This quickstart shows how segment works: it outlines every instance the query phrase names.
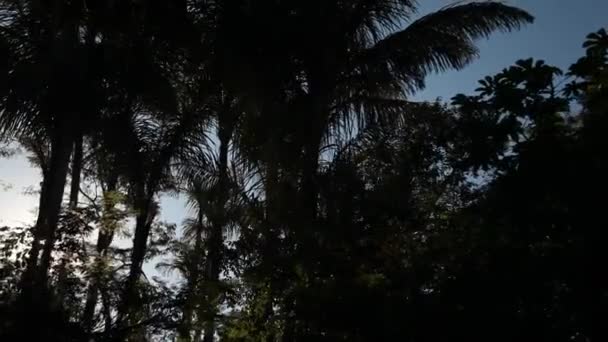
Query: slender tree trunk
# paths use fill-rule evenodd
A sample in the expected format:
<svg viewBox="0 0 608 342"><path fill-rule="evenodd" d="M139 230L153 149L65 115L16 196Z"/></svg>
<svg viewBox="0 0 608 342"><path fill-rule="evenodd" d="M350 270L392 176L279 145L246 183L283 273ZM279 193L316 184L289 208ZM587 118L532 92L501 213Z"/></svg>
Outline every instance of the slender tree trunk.
<svg viewBox="0 0 608 342"><path fill-rule="evenodd" d="M278 252L282 250L280 237L284 215L281 208L285 203L294 203L290 199L285 200L281 191L282 177L280 171L285 166L282 166L285 161L280 159L280 145L283 138L278 131L271 131L263 149L263 162L266 168L264 183L265 193L265 222L262 233L264 242L261 260L262 266L265 271L266 285L268 293L261 294L265 311L253 322L256 329L264 334L266 342L276 342L276 332L273 326L275 312L273 307L275 296L283 290L284 284L277 281L274 275L276 260L281 257ZM273 122L277 120L277 110L270 101L266 103L264 110L264 116L269 117Z"/></svg>
<svg viewBox="0 0 608 342"><path fill-rule="evenodd" d="M106 255L108 249L112 243L116 225L115 218L112 217L112 212L116 204L110 196L117 189L117 181L116 177L111 177L104 195L103 204L102 223L98 233L98 237L96 247L97 256L96 257L96 264L100 262ZM91 331L93 327L93 320L99 294L99 282L102 280L95 276L90 279L87 291L87 296L82 318L82 325L87 332Z"/></svg>
<svg viewBox="0 0 608 342"><path fill-rule="evenodd" d="M47 277L55 240L55 233L57 228L69 165L69 161L73 143L67 122L63 124L51 141L51 153L49 167L44 178L41 192L39 214L34 230L34 239L26 269L22 281L23 296L32 296L31 290L39 292L44 290L47 285ZM45 242L39 262L40 241L44 237Z"/></svg>
<svg viewBox="0 0 608 342"><path fill-rule="evenodd" d="M82 163L82 158L83 148L82 144L83 138L81 134L77 134L75 139L72 159L71 174L71 179L68 209L73 210L77 209L80 186ZM68 279L67 268L67 260L62 260L59 270L57 281L55 286L56 288L54 302L59 303L56 305L62 306L66 292L66 283Z"/></svg>
<svg viewBox="0 0 608 342"><path fill-rule="evenodd" d="M110 300L107 289L103 286L100 289L102 303L102 307L104 315L105 321L105 325L104 329L105 333L109 333L110 332L112 328L112 324L111 305Z"/></svg>
<svg viewBox="0 0 608 342"><path fill-rule="evenodd" d="M210 285L209 289L210 317L205 326L204 342L212 342L215 331L215 323L214 321L217 310L217 301L220 294L219 283L219 277L221 270L223 243L223 235L222 237L223 225L219 222L213 223L209 240L208 254L205 266L205 278Z"/></svg>
<svg viewBox="0 0 608 342"><path fill-rule="evenodd" d="M305 259L300 256L314 253L315 243L314 239L317 221L318 203L317 199L319 190L318 183L319 152L330 114L329 107L331 92L330 82L325 81L329 75L323 75L323 73L313 72L310 82L310 100L308 110L310 117L310 125L303 149L302 161L300 169L301 175L301 181L298 198L298 207L295 227L295 236L298 242L298 246L294 251L294 262L300 262ZM282 337L282 342L293 342L298 340L298 331L301 325L307 323L298 316L297 299L291 295L284 298L284 310L287 316ZM305 273L309 265L303 264Z"/></svg>
<svg viewBox="0 0 608 342"><path fill-rule="evenodd" d="M266 331L266 342L275 342L275 333L273 328L269 327L274 313L273 304L275 290L275 282L272 276L272 268L276 259L276 253L279 247L277 238L279 226L278 213L278 186L279 175L278 164L272 151L276 148L275 144L271 143L267 147L265 187L266 199L266 220L264 230L264 240L262 262L269 271L269 276L267 280L267 284L268 292L264 299L266 302L264 305L265 309L262 316L258 322L256 322L256 327L262 331Z"/></svg>
<svg viewBox="0 0 608 342"><path fill-rule="evenodd" d="M137 284L142 273L143 264L147 247L147 238L149 235L150 227L147 223L147 214L140 214L136 220L136 227L133 242L133 250L130 259L131 264L130 265L129 272L125 286L124 295L122 301L122 309L118 316L124 319L129 312L137 296Z"/></svg>
<svg viewBox="0 0 608 342"><path fill-rule="evenodd" d="M192 318L195 307L194 304L196 301L194 297L199 293L198 289L200 277L200 266L202 262L202 258L198 257L204 255L202 236L203 230L203 203L198 203L197 229L196 233L194 251L194 255L197 259L193 261L194 268L188 280L188 290L185 301L184 306L182 321L178 330L178 341L190 341L190 333L192 329ZM200 341L200 336L198 340L194 339L194 341ZM200 329L197 330L200 334Z"/></svg>
<svg viewBox="0 0 608 342"><path fill-rule="evenodd" d="M83 167L83 137L81 133L79 133L75 140L73 156L72 161L72 165L71 182L69 200L69 208L73 210L77 208L80 188L82 165Z"/></svg>
<svg viewBox="0 0 608 342"><path fill-rule="evenodd" d="M142 273L142 269L147 249L147 242L150 232L151 226L151 222L149 218L149 210L145 210L137 219L135 234L133 242L133 249L131 257L131 263L127 289L131 289L139 279Z"/></svg>
<svg viewBox="0 0 608 342"><path fill-rule="evenodd" d="M130 260L130 266L120 306L118 312L118 324L119 328L124 327L128 321L135 305L138 294L137 288L138 282L142 274L142 268L147 250L147 243L150 233L152 223L157 212L152 209L152 198L146 194L144 184L139 184L137 193L138 201L137 208L138 214L136 218L136 226L133 241L133 248Z"/></svg>
<svg viewBox="0 0 608 342"><path fill-rule="evenodd" d="M212 224L209 240L207 257L205 267L205 278L210 286L207 290L209 295L210 311L210 317L205 325L204 342L212 342L215 331L215 323L214 321L217 310L217 301L220 295L219 282L219 276L221 272L221 268L223 249L223 235L222 237L223 225L219 221Z"/></svg>
<svg viewBox="0 0 608 342"><path fill-rule="evenodd" d="M220 295L219 284L219 277L221 272L221 268L223 251L223 231L227 222L226 204L227 204L229 192L228 159L229 147L234 128L234 122L235 118L230 108L232 99L228 96L224 98L224 108L219 118L219 122L218 135L220 143L219 150L219 171L217 195L217 199L211 224L205 273L206 278L209 284L212 284L209 302L211 303L210 312L211 317L206 324L203 340L205 342L213 342L215 333L215 318L217 311L217 301Z"/></svg>
<svg viewBox="0 0 608 342"><path fill-rule="evenodd" d="M84 309L82 319L82 325L86 332L91 332L93 328L93 321L95 310L97 304L97 300L99 293L98 282L94 281L89 284L87 291L87 295Z"/></svg>
<svg viewBox="0 0 608 342"><path fill-rule="evenodd" d="M63 306L64 300L67 293L67 282L69 276L67 266L68 260L64 258L61 261L58 266L57 279L54 291L55 295L53 302L56 307L60 307L64 309L70 309ZM71 315L71 312L68 312L68 315Z"/></svg>
<svg viewBox="0 0 608 342"><path fill-rule="evenodd" d="M26 269L22 277L20 286L21 286L22 291L27 290L31 290L31 288L38 261L41 248L41 242L44 238L43 233L38 227L38 223L34 226L33 233L33 239L31 249L30 249L26 264ZM41 188L39 202L39 209L37 222L43 222L43 217L46 217L46 198L49 179L48 174L48 170L43 169L43 180L41 183Z"/></svg>
<svg viewBox="0 0 608 342"><path fill-rule="evenodd" d="M57 172L54 176L53 169L53 155L51 155L51 163L50 174L53 180L49 188L48 216L46 225L48 232L41 258L39 270L39 281L42 286L46 286L47 277L51 261L51 255L53 250L56 237L55 235L59 218L69 164L69 157L71 153L71 142L68 141L67 146L63 146L57 156Z"/></svg>
<svg viewBox="0 0 608 342"><path fill-rule="evenodd" d="M322 141L330 115L329 110L330 92L331 90L323 80L314 81L314 78L311 82L310 125L309 131L304 148L303 162L301 171L302 173L302 179L301 198L300 203L305 224L310 225L314 225L317 215L317 207L318 185L317 178L319 163L319 153Z"/></svg>

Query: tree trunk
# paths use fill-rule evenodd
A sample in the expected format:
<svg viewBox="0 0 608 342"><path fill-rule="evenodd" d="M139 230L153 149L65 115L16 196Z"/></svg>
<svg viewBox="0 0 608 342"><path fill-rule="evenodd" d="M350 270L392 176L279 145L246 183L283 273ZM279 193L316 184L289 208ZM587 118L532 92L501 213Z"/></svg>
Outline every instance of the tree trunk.
<svg viewBox="0 0 608 342"><path fill-rule="evenodd" d="M69 200L69 208L72 210L77 208L80 188L81 174L83 159L83 137L80 132L75 139L74 150L72 161L72 165L71 182Z"/></svg>
<svg viewBox="0 0 608 342"><path fill-rule="evenodd" d="M256 322L256 328L266 332L266 342L275 342L275 332L269 326L274 314L273 304L275 289L275 282L272 275L272 269L276 260L276 253L279 248L278 243L278 239L279 221L278 216L279 212L278 201L278 186L279 175L278 164L272 151L276 148L275 144L271 143L267 147L265 187L266 199L266 220L263 233L264 239L262 259L262 263L268 271L267 288L268 293L264 297L265 302L264 305L265 309L261 317Z"/></svg>
<svg viewBox="0 0 608 342"><path fill-rule="evenodd" d="M220 295L219 282L219 278L221 271L223 248L223 231L227 222L226 206L229 192L228 159L229 147L234 128L234 122L235 118L230 108L232 100L229 96L224 97L224 107L219 118L219 122L218 135L220 143L219 150L219 163L218 167L219 171L217 195L211 222L211 229L208 242L208 254L207 256L205 274L208 284L212 284L210 294L209 303L211 303L210 312L210 319L206 324L203 342L213 342L215 331L215 318L217 311L217 301Z"/></svg>
<svg viewBox="0 0 608 342"><path fill-rule="evenodd" d="M63 123L51 142L51 155L48 169L44 178L41 191L39 212L36 224L34 228L34 239L26 269L22 281L22 290L41 293L47 287L47 277L51 259L51 254L54 246L55 238L68 170L73 141L67 123ZM38 256L40 249L40 241L43 237L45 241L39 263ZM32 292L23 294L30 297Z"/></svg>
<svg viewBox="0 0 608 342"><path fill-rule="evenodd" d="M279 130L272 130L269 135L263 147L263 163L266 167L264 180L265 202L265 220L262 233L263 239L263 247L261 258L261 265L264 271L265 279L267 289L261 290L260 300L265 301L262 305L265 309L261 315L254 320L254 327L265 335L265 342L276 342L276 332L273 324L275 312L273 308L275 297L284 287L283 282L276 279L274 272L277 258L282 258L279 251L282 250L280 236L285 217L282 207L286 203L293 203L292 198L280 198L283 194L281 185L284 179L280 171L293 165L284 165L285 161L281 159L280 146L283 140ZM275 122L280 111L270 102L266 103L263 110L264 116L270 118L270 122Z"/></svg>
<svg viewBox="0 0 608 342"><path fill-rule="evenodd" d="M43 221L43 225L41 230L47 232L47 237L41 259L39 270L39 281L42 286L46 286L47 277L51 260L51 254L53 250L55 239L55 235L59 218L69 165L69 161L72 148L72 143L68 132L64 137L58 138L58 151L56 153L52 151L49 172L51 179L48 190L48 201L46 205L47 214L46 221Z"/></svg>
<svg viewBox="0 0 608 342"><path fill-rule="evenodd" d="M303 147L303 153L300 166L301 180L298 196L298 205L297 216L294 221L295 235L298 245L294 250L293 261L303 267L305 273L310 267L303 262L303 256L313 254L316 247L315 234L318 210L318 183L319 153L322 141L330 115L329 108L331 89L328 76L322 73L311 71L309 103L308 111L310 126ZM286 317L282 342L293 342L298 340L298 331L301 325L307 323L298 316L298 300L291 295L285 298L284 309Z"/></svg>
<svg viewBox="0 0 608 342"><path fill-rule="evenodd" d="M323 80L316 80L312 79L310 87L310 127L304 147L304 151L301 170L302 174L301 193L300 206L301 204L303 223L309 225L313 225L317 215L317 203L318 187L317 176L319 164L319 153L322 141L330 115L329 111L330 91L331 90ZM312 228L312 226L303 228Z"/></svg>
<svg viewBox="0 0 608 342"><path fill-rule="evenodd" d="M125 318L125 315L128 315L131 308L137 296L137 283L140 278L147 248L147 239L149 235L150 227L147 223L147 213L138 215L136 222L136 227L133 242L133 248L130 260L131 264L130 265L129 272L125 286L124 295L122 301L123 303L121 312L119 313L119 317Z"/></svg>
<svg viewBox="0 0 608 342"><path fill-rule="evenodd" d="M137 284L142 274L142 268L147 250L147 243L150 233L151 226L156 213L152 208L152 198L146 194L144 185L140 184L137 191L138 203L136 207L138 214L136 218L136 226L133 241L133 248L130 260L130 266L120 306L118 312L118 327L121 328L127 323L134 307L138 296Z"/></svg>
<svg viewBox="0 0 608 342"><path fill-rule="evenodd" d="M93 321L95 310L97 304L97 300L99 293L98 285L96 281L92 281L89 285L87 291L87 295L84 309L82 319L82 325L86 332L90 333L93 329Z"/></svg>
<svg viewBox="0 0 608 342"><path fill-rule="evenodd" d="M198 289L200 277L200 266L202 262L201 258L198 258L193 262L194 268L188 280L188 290L185 301L184 306L182 321L178 330L178 341L190 341L190 332L192 329L192 318L195 307L194 304L196 301L194 297L199 293ZM203 203L198 203L198 210L197 227L194 250L194 256L203 256L204 254L202 237L203 229ZM200 336L199 334L199 339L193 341L200 341ZM197 330L200 334L200 329Z"/></svg>
<svg viewBox="0 0 608 342"><path fill-rule="evenodd" d="M58 308L63 308L63 310L70 309L63 306L64 301L67 294L67 283L69 275L67 269L68 259L63 258L59 264L57 270L58 268L57 275L57 279L54 290L55 295L53 299L54 305ZM71 315L71 312L68 312L68 315Z"/></svg>
<svg viewBox="0 0 608 342"><path fill-rule="evenodd" d="M104 195L103 204L102 223L98 233L98 237L96 247L97 256L96 257L96 263L100 262L106 255L108 249L112 243L115 230L115 226L116 222L111 213L114 209L116 203L109 197L117 188L117 181L116 177L111 177ZM102 280L95 277L91 278L87 291L87 296L82 318L82 325L87 332L91 332L93 325L93 320L99 292L99 282Z"/></svg>
<svg viewBox="0 0 608 342"><path fill-rule="evenodd" d="M106 334L110 332L112 328L112 320L111 309L112 309L108 292L106 288L102 287L100 290L101 294L102 306L105 320L105 324L104 331Z"/></svg>
<svg viewBox="0 0 608 342"><path fill-rule="evenodd" d="M46 210L45 206L49 179L47 169L43 169L43 180L41 183L41 188L39 202L39 209L37 223L34 227L33 232L33 240L26 264L26 268L22 277L20 286L22 291L31 290L32 283L37 266L41 247L41 242L44 238L43 233L38 227L38 222L43 222L43 218L47 215L46 211L43 214L43 210Z"/></svg>
<svg viewBox="0 0 608 342"><path fill-rule="evenodd" d="M82 134L78 133L75 138L73 151L71 173L71 180L68 206L69 210L76 210L78 203L78 199L80 187L83 153L83 139ZM66 282L68 278L66 269L67 265L67 260L62 260L59 270L58 278L55 286L56 288L54 301L58 303L59 306L62 306L66 292Z"/></svg>

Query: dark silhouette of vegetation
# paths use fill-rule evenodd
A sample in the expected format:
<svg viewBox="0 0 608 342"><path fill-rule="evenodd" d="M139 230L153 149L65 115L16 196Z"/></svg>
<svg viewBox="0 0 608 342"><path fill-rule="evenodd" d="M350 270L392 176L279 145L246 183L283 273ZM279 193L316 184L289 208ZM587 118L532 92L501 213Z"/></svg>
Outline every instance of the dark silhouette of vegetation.
<svg viewBox="0 0 608 342"><path fill-rule="evenodd" d="M534 17L522 10L493 1L457 3L420 17L414 0L172 1L0 0L0 107L0 157L9 157L18 145L41 174L37 221L30 227L0 227L0 340L5 341L418 341L604 341L608 339L608 286L601 269L608 260L603 202L608 189L608 36L604 28L587 36L586 53L566 71L533 59L521 60L497 74L484 78L474 95L457 94L450 103L410 101L429 73L462 68L477 57L476 40L532 22ZM176 195L188 200L181 226L161 222L161 196ZM157 276L145 269L155 264Z"/></svg>

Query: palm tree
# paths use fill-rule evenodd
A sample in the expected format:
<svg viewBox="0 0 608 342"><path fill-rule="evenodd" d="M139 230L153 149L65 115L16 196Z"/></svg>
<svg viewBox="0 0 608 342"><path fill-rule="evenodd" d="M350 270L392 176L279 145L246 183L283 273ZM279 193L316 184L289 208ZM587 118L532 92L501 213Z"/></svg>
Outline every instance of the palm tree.
<svg viewBox="0 0 608 342"><path fill-rule="evenodd" d="M184 222L184 239L186 243L186 248L181 250L184 252L177 256L179 262L173 268L179 269L186 281L186 287L184 300L183 315L181 324L178 330L179 336L181 341L190 341L193 318L193 314L200 308L201 289L203 269L205 252L203 242L204 234L209 231L204 216L204 211L208 204L208 200L202 184L192 184L189 193L189 201L190 205L196 212L196 218L191 219ZM194 331L200 331L194 335L200 335L201 327L197 327Z"/></svg>
<svg viewBox="0 0 608 342"><path fill-rule="evenodd" d="M113 241L121 222L125 215L116 207L121 201L119 178L121 169L116 166L116 156L109 152L101 146L94 146L94 157L92 163L92 168L96 169L95 176L99 181L101 189L103 192L100 208L98 235L95 247L95 254L86 294L86 299L81 318L82 326L86 332L90 332L93 328L95 311L100 293L100 289L104 286L103 282L104 272L103 267Z"/></svg>
<svg viewBox="0 0 608 342"><path fill-rule="evenodd" d="M211 230L208 237L208 251L205 266L205 276L208 283L215 285L216 291L211 291L211 297L209 301L215 307L211 308L211 319L207 322L203 341L210 342L214 341L214 317L217 310L217 301L220 296L219 286L220 276L222 269L222 264L224 244L223 234L226 229L229 222L228 208L227 205L232 193L231 181L229 177L229 150L238 117L238 113L234 109L233 98L228 95L222 94L220 98L220 104L217 114L217 137L219 141L219 149L217 161L217 183L213 186L212 191L213 199L211 208L207 212L211 225Z"/></svg>
<svg viewBox="0 0 608 342"><path fill-rule="evenodd" d="M307 137L303 144L303 188L308 189L306 210L314 211L315 186L314 176L318 167L319 150L324 139L330 139L344 125L354 121L361 128L366 125L381 120L388 120L396 100L404 100L409 93L424 87L424 77L431 72L462 68L476 57L475 39L487 36L495 30L512 30L533 19L525 11L496 2L457 3L412 21L403 29L399 29L400 23L410 21L417 9L416 3L408 0L380 0L376 1L358 1L354 4L338 2L326 2L321 6L309 2L303 3L302 15L298 24L303 27L299 48L294 54L301 59L302 71L306 76L303 84L307 89L301 112L309 122ZM309 212L309 219L315 218L313 212Z"/></svg>
<svg viewBox="0 0 608 342"><path fill-rule="evenodd" d="M277 120L270 109L279 100L291 117L283 123L295 125L300 129L290 132L285 129L274 130L269 137L261 140L284 144L286 137L295 144L293 151L299 156L295 164L287 159L279 163L292 170L299 179L297 196L294 201L298 213L290 229L302 246L315 227L318 187L316 180L322 143L333 139L350 126L364 127L381 121L389 122L392 113L405 109L407 95L423 87L425 76L431 72L463 68L476 57L477 53L474 43L476 39L489 36L493 31L516 29L534 19L523 10L495 2L457 3L412 21L418 7L413 0L363 0L353 2L333 1L298 1L278 6L268 6L262 3L247 7L247 13L230 8L224 12L226 25L235 20L246 23L252 29L245 33L232 31L228 28L218 30L240 44L227 50L244 58L254 71L236 69L241 75L241 93L256 92L261 115L258 120L270 125ZM277 31L263 24L268 17L282 29ZM291 340L292 330L287 326L284 334L285 340ZM246 51L253 47L249 41L255 41L255 50ZM256 90L248 89L249 84L255 84ZM269 174L276 174L276 167L272 167ZM229 62L234 63L235 56L230 56ZM401 28L403 22L409 22L408 26Z"/></svg>
<svg viewBox="0 0 608 342"><path fill-rule="evenodd" d="M123 98L115 108L121 111L105 124L108 128L106 137L102 144L111 150L116 156L120 172L128 184L129 202L136 214L132 253L130 257L129 270L118 310L117 325L117 333L121 334L128 325L132 311L137 304L139 279L142 274L142 266L146 257L147 245L153 221L158 213L155 197L162 190L176 190L176 180L172 174L174 163L185 159L204 149L207 143L206 130L208 118L210 114L208 109L204 104L205 98L194 98L191 94L200 94L201 90L196 75L191 78L184 77L178 72L173 73L178 75L177 80L166 77L170 72L160 74L157 82L163 83L163 91L171 94L164 94L162 99L157 98L149 105ZM202 154L202 166L207 162ZM179 86L173 86L171 82L175 82ZM178 103L178 98L184 101Z"/></svg>
<svg viewBox="0 0 608 342"><path fill-rule="evenodd" d="M23 288L44 288L51 256L70 158L75 138L73 127L78 126L83 113L90 112L92 90L90 81L91 74L85 59L86 50L80 42L80 30L83 19L83 9L81 1L52 5L41 2L29 2L3 1L1 10L7 17L3 18L2 35L10 48L7 84L2 100L2 113L0 117L0 128L3 135L19 137L47 135L50 143L50 152L47 175L43 180L38 218L34 230L34 238L26 271L23 278ZM43 254L39 256L41 239L45 239Z"/></svg>
<svg viewBox="0 0 608 342"><path fill-rule="evenodd" d="M186 191L188 205L195 215L183 221L182 238L174 243L171 249L174 258L168 262L162 262L157 265L157 269L170 272L177 271L183 279L181 286L183 299L181 320L177 329L179 341L191 341L193 329L194 335L199 337L197 341L200 341L206 318L209 314L211 307L208 297L208 285L205 274L206 254L206 249L205 241L212 232L209 220L205 213L212 205L212 196L210 188L217 177L212 176L198 181L191 181Z"/></svg>
<svg viewBox="0 0 608 342"><path fill-rule="evenodd" d="M219 177L219 163L207 165L201 165L196 173L200 179L187 181L189 185L185 190L189 207L196 214L183 222L183 238L175 244L173 250L174 258L171 262L158 264L159 268L165 270L178 271L184 279L182 287L183 297L182 316L180 324L177 330L180 341L192 341L192 330L195 336L194 341L200 341L200 337L213 340L216 323L216 316L223 292L223 281L219 277L219 273L225 269L224 245L224 235L232 230L235 223L231 223L238 218L240 208L233 203L227 203L229 199L233 200L232 189L228 189L228 193L223 207L218 207ZM221 215L226 218L220 232L217 227L217 215Z"/></svg>
<svg viewBox="0 0 608 342"><path fill-rule="evenodd" d="M173 118L167 118L162 116L150 117L144 112L125 117L129 122L119 126L125 127L121 133L124 143L117 146L129 146L122 155L121 162L125 167L126 176L129 182L130 201L136 213L134 238L133 239L133 250L130 260L130 266L118 318L119 324L126 324L130 311L138 296L137 291L137 284L142 272L142 266L145 259L148 239L154 218L158 213L155 203L155 197L160 190L171 188L170 163L189 139L193 132L197 132L200 126L196 124L197 113L186 113Z"/></svg>
<svg viewBox="0 0 608 342"><path fill-rule="evenodd" d="M191 318L193 309L186 306L191 302L188 298L200 292L195 290L199 278L207 284L206 288L209 317L205 323L204 341L212 341L215 329L214 317L217 311L218 301L221 296L220 285L220 275L224 266L224 234L230 225L232 219L231 214L234 204L232 200L234 195L233 183L230 174L230 158L231 142L236 128L239 115L238 108L232 96L227 95L223 89L215 89L214 95L208 97L206 106L209 110L215 124L212 128L216 136L214 140L202 133L206 146L201 146L204 150L195 149L192 154L183 159L178 167L181 176L186 182L190 205L197 211L197 219L190 224L186 235L194 244L194 250L204 255L206 250L204 269L191 274L192 279L188 280L191 288L187 291L182 338L186 339L185 333L189 334L187 327ZM203 232L205 236L205 245L201 244Z"/></svg>

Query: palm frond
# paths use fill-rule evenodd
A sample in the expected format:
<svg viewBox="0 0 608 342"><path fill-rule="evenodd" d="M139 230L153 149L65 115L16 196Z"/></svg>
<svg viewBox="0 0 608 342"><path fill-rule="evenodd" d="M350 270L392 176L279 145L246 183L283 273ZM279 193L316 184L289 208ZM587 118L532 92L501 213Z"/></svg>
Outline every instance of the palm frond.
<svg viewBox="0 0 608 342"><path fill-rule="evenodd" d="M478 51L474 44L474 40L488 36L495 31L509 31L520 28L523 24L533 22L533 17L523 10L495 2L476 2L449 6L416 20L403 30L393 34L380 41L373 47L364 51L360 57L360 68L371 75L375 75L390 72L395 73L399 78L405 91L413 92L424 87L425 76L432 72L438 72L450 69L460 69L472 61L477 55Z"/></svg>
<svg viewBox="0 0 608 342"><path fill-rule="evenodd" d="M416 13L418 8L417 1L413 0L361 0L354 3L355 4L348 3L348 9L353 12L348 15L350 25L356 28L356 40L359 45L365 47L378 41L392 31L397 30L402 21L409 18Z"/></svg>

